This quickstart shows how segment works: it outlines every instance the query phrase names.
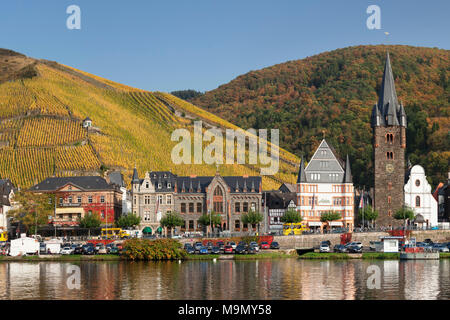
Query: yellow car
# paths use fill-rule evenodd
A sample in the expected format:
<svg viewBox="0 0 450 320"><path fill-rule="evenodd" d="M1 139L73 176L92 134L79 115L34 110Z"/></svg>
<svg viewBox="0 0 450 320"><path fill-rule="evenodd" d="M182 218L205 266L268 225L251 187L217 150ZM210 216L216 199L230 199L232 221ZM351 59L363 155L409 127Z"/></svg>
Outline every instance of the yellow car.
<svg viewBox="0 0 450 320"><path fill-rule="evenodd" d="M300 222L298 223L287 223L283 224L283 234L286 235L300 235L304 232L302 231L309 231L309 229L304 222Z"/></svg>

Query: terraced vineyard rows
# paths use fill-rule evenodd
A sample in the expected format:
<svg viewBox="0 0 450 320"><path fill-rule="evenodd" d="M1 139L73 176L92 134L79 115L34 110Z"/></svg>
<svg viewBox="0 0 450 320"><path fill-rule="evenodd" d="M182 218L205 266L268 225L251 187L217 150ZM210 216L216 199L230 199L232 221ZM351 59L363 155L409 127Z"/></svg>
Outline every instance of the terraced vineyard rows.
<svg viewBox="0 0 450 320"><path fill-rule="evenodd" d="M16 81L12 82L7 82L0 85L0 119L4 119L11 118L23 115L28 111L31 105L35 102L34 98L32 94L25 86L22 81Z"/></svg>
<svg viewBox="0 0 450 320"><path fill-rule="evenodd" d="M17 147L38 146L36 147L62 145L79 141L86 137L86 131L82 128L81 123L76 121L64 119L40 118L24 119L24 124L20 131L17 142Z"/></svg>
<svg viewBox="0 0 450 320"><path fill-rule="evenodd" d="M27 188L37 182L41 181L55 172L57 174L62 170L99 170L100 163L92 149L88 144L84 146L72 147L40 148L24 148L16 149L8 148L0 149L0 176L9 178L17 185L23 188Z"/></svg>

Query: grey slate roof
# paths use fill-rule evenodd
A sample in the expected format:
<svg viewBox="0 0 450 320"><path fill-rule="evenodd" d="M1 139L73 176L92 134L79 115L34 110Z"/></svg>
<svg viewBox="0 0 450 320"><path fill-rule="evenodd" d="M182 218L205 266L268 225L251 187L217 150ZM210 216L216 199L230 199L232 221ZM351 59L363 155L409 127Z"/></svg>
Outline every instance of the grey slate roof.
<svg viewBox="0 0 450 320"><path fill-rule="evenodd" d="M344 183L352 183L352 176L351 171L350 162L348 154L347 153L345 169Z"/></svg>
<svg viewBox="0 0 450 320"><path fill-rule="evenodd" d="M387 53L385 65L378 103L374 106L372 110L371 123L372 127L379 126L396 126L400 125L405 127L407 126L406 119L406 114L402 104L399 104L396 92L394 80L389 53Z"/></svg>
<svg viewBox="0 0 450 320"><path fill-rule="evenodd" d="M68 184L71 184L84 190L113 190L114 186L110 184L103 178L99 176L76 176L74 177L52 177L48 178L34 186L29 189L31 191L53 192Z"/></svg>
<svg viewBox="0 0 450 320"><path fill-rule="evenodd" d="M121 172L115 171L114 172L110 172L108 175L110 182L111 183L115 184L120 187L125 187L125 183L123 179L123 174L122 176Z"/></svg>
<svg viewBox="0 0 450 320"><path fill-rule="evenodd" d="M303 156L302 156L300 165L299 170L297 182L298 183L306 182L306 176L305 171L304 160Z"/></svg>
<svg viewBox="0 0 450 320"><path fill-rule="evenodd" d="M259 193L259 189L262 182L262 178L257 176L251 176L247 177L239 176L222 176L225 182L230 189L230 193L243 193L246 188L246 193ZM204 176L192 177L185 176L181 177L177 177L177 193L198 193L198 187L200 184L200 193L206 192L206 188L210 185L214 177L212 176ZM190 187L191 183L193 187L191 192ZM184 191L182 190L184 185Z"/></svg>

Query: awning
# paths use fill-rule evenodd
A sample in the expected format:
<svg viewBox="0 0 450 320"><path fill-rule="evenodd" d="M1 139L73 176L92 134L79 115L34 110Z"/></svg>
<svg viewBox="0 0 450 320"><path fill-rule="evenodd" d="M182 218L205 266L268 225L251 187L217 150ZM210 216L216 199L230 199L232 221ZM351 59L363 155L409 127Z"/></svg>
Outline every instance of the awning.
<svg viewBox="0 0 450 320"><path fill-rule="evenodd" d="M151 227L145 227L142 232L145 233L152 233L152 231Z"/></svg>
<svg viewBox="0 0 450 320"><path fill-rule="evenodd" d="M417 214L414 220L414 222L418 223L422 223L421 224L425 222L425 221L424 217L420 214Z"/></svg>
<svg viewBox="0 0 450 320"><path fill-rule="evenodd" d="M329 222L329 225L332 226L343 226L343 223L341 222L336 221L333 221Z"/></svg>
<svg viewBox="0 0 450 320"><path fill-rule="evenodd" d="M162 227L158 227L157 232L161 233L162 231Z"/></svg>
<svg viewBox="0 0 450 320"><path fill-rule="evenodd" d="M311 226L322 226L322 222L308 222L308 225Z"/></svg>

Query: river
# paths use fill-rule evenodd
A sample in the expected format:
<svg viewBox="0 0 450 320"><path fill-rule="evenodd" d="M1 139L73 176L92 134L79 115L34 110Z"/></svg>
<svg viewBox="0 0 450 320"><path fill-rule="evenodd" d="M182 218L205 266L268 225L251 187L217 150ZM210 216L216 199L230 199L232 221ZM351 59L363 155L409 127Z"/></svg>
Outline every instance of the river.
<svg viewBox="0 0 450 320"><path fill-rule="evenodd" d="M230 260L170 262L86 262L75 263L55 262L0 262L0 299L6 299L161 299L265 299L357 299L431 299L446 300L450 299L450 259L432 261L364 260L312 260L281 259L277 260L235 261ZM374 270L379 271L379 290L373 282L368 288L368 279Z"/></svg>

